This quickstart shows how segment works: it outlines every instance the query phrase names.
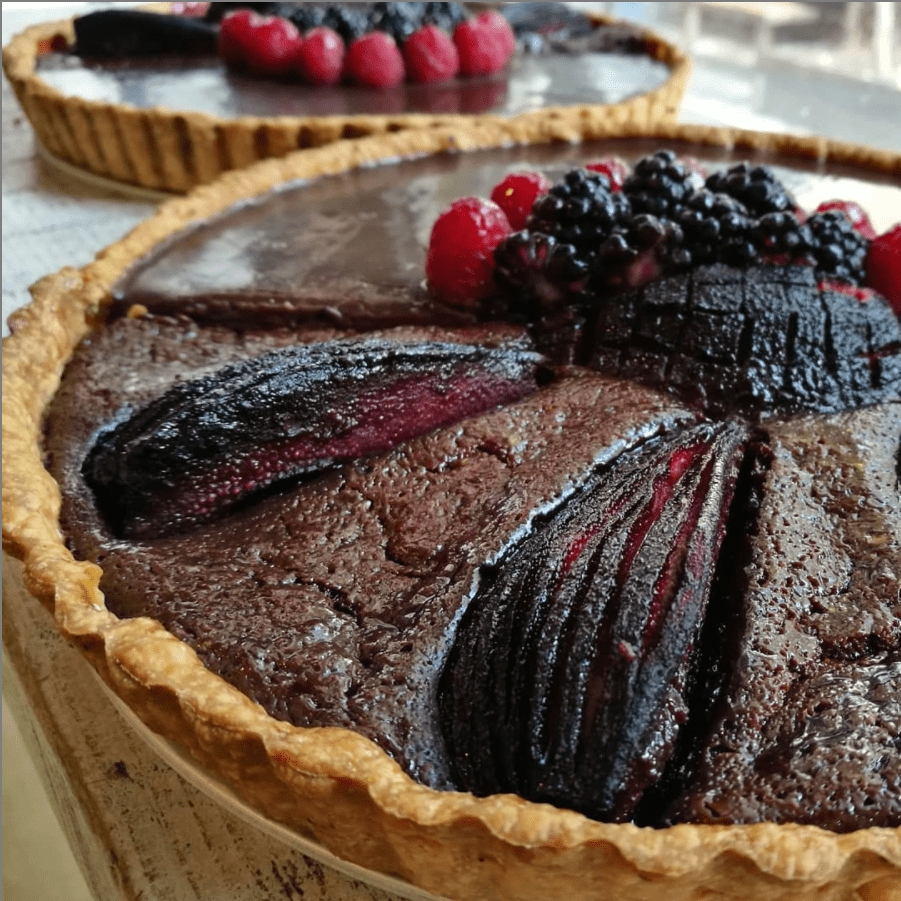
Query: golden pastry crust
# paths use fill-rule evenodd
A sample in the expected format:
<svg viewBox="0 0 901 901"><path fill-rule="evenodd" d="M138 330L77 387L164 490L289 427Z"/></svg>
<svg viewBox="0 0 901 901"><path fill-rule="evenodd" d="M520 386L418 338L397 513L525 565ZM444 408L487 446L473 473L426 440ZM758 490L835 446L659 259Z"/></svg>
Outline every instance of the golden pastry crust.
<svg viewBox="0 0 901 901"><path fill-rule="evenodd" d="M52 609L61 632L78 645L117 694L154 730L186 746L203 765L224 779L254 808L315 838L334 853L365 867L401 876L420 887L452 899L494 898L500 901L634 899L756 898L762 899L891 898L901 881L901 829L866 829L842 835L807 826L765 824L724 827L684 825L657 830L594 822L574 813L504 795L479 800L465 793L437 792L413 782L380 748L354 732L335 728L303 729L272 719L258 705L204 668L192 650L150 619L119 620L104 607L97 565L75 561L66 549L58 528L59 491L42 464L40 441L42 413L57 388L62 370L78 341L100 321L112 284L131 263L175 230L288 180L339 172L364 163L435 152L505 146L518 143L610 136L602 123L573 134L552 118L511 123L488 122L465 132L414 131L344 142L264 162L173 200L82 269L65 269L32 286L33 302L12 316L3 354L3 542L11 568L21 572L22 588ZM797 154L901 173L901 156L813 139L677 126L659 126L642 135L667 140L695 140L708 145L791 148Z"/></svg>
<svg viewBox="0 0 901 901"><path fill-rule="evenodd" d="M213 180L226 171L242 168L265 158L282 157L295 150L323 146L339 140L416 129L447 127L466 129L484 117L458 114L339 115L226 118L214 115L157 108L141 109L125 104L92 101L64 94L44 82L35 71L39 47L59 35L68 43L74 42L73 19L33 25L14 38L2 51L3 69L40 142L53 156L96 175L153 190L180 193ZM648 30L642 34L649 57L669 67L667 81L647 93L612 104L556 108L559 118L572 119L575 125L586 116L602 115L614 128L644 128L655 122L674 122L690 73L690 59L678 48ZM599 15L593 17L599 24L615 21ZM147 8L165 8L166 3Z"/></svg>

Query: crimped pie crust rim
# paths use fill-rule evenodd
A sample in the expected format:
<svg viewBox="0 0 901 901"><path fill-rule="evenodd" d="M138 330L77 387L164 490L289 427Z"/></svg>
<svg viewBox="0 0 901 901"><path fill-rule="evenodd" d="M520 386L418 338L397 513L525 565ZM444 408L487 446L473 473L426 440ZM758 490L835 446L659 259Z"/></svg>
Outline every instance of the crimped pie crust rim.
<svg viewBox="0 0 901 901"><path fill-rule="evenodd" d="M418 886L453 898L539 899L551 892L570 898L642 897L623 893L651 878L657 898L691 898L698 889L737 881L761 898L813 898L822 886L873 887L901 877L901 829L863 829L840 835L804 825L678 826L658 831L603 823L510 796L476 799L462 793L439 793L416 784L372 742L346 729L301 729L271 719L258 705L204 668L192 650L149 619L119 620L104 607L97 566L72 560L58 530L59 490L40 460L41 412L56 390L62 369L78 341L101 317L111 286L129 265L174 231L287 181L343 171L357 166L436 152L610 137L643 137L772 150L890 173L901 173L901 155L818 139L690 126L666 126L615 134L595 118L575 132L572 120L543 116L505 123L487 122L466 131L412 131L336 144L261 163L169 202L81 270L66 268L32 286L33 303L12 315L3 354L3 548L22 562L22 581L28 592L54 610L59 630L82 649L106 682L151 728L189 748L202 764L234 786L246 801L268 816L310 834L331 851L362 866L402 876Z"/></svg>
<svg viewBox="0 0 901 901"><path fill-rule="evenodd" d="M179 193L211 181L227 170L242 168L267 157L281 157L294 150L321 146L339 140L413 129L451 127L466 129L485 119L504 119L494 115L408 113L395 115L257 116L230 117L161 108L141 109L128 104L86 100L65 94L46 83L35 71L39 45L57 35L74 41L73 19L36 24L16 35L2 50L2 65L20 104L42 145L56 158L100 176L154 190ZM581 116L588 111L601 111L617 126L646 126L655 121L674 121L688 82L691 62L681 49L646 29L642 34L649 55L669 67L668 79L652 90L616 103L555 108L569 115ZM590 14L600 24L617 21L609 16ZM152 4L146 8L164 11L169 4Z"/></svg>

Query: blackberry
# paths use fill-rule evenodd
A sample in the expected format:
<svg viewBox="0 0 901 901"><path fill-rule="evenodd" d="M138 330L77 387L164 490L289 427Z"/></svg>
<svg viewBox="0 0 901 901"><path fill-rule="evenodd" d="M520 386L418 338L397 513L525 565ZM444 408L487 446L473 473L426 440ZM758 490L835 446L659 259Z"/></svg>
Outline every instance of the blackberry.
<svg viewBox="0 0 901 901"><path fill-rule="evenodd" d="M290 21L298 30L302 34L324 24L326 9L321 4L295 3L280 4L283 10L279 14Z"/></svg>
<svg viewBox="0 0 901 901"><path fill-rule="evenodd" d="M813 233L808 225L800 222L794 212L768 212L755 221L752 231L752 236L758 249L762 255L783 255L792 260L802 261L809 254L814 242Z"/></svg>
<svg viewBox="0 0 901 901"><path fill-rule="evenodd" d="M573 245L589 265L601 244L614 228L632 213L629 199L620 192L613 192L607 175L581 168L570 171L544 195L537 200L527 223L528 229L552 236L560 243Z"/></svg>
<svg viewBox="0 0 901 901"><path fill-rule="evenodd" d="M695 191L695 174L678 161L674 152L667 150L662 150L637 162L631 175L625 179L621 190L629 199L634 212L650 214L658 218L674 219L682 207Z"/></svg>
<svg viewBox="0 0 901 901"><path fill-rule="evenodd" d="M748 265L760 256L753 235L754 221L743 204L729 195L703 190L690 197L685 207L678 213L677 220L685 235L685 246L690 249L694 263L723 262L732 265Z"/></svg>
<svg viewBox="0 0 901 901"><path fill-rule="evenodd" d="M373 4L373 10L370 19L370 29L384 31L393 37L399 44L422 27L425 10L425 4L420 2L383 2Z"/></svg>
<svg viewBox="0 0 901 901"><path fill-rule="evenodd" d="M286 7L295 7L294 3L262 2L210 2L202 18L206 21L218 23L228 14L239 9L250 9L262 15L277 15L287 18Z"/></svg>
<svg viewBox="0 0 901 901"><path fill-rule="evenodd" d="M762 166L752 166L744 162L731 167L724 172L714 172L706 179L706 186L711 192L728 194L741 202L753 214L759 217L767 213L790 211L796 206L794 199L769 168Z"/></svg>
<svg viewBox="0 0 901 901"><path fill-rule="evenodd" d="M819 276L834 278L856 285L862 284L865 277L865 260L870 241L855 230L851 222L843 211L833 209L813 214L806 222L812 236L810 252L815 262L815 268Z"/></svg>
<svg viewBox="0 0 901 901"><path fill-rule="evenodd" d="M461 3L451 2L425 2L422 18L422 25L434 25L451 34L459 24L467 19L466 11Z"/></svg>
<svg viewBox="0 0 901 901"><path fill-rule="evenodd" d="M645 213L637 213L623 220L603 242L594 261L591 293L603 295L610 289L634 288L666 274L682 271L693 264L692 252L685 245L683 232L677 223Z"/></svg>
<svg viewBox="0 0 901 901"><path fill-rule="evenodd" d="M370 18L363 9L356 9L354 4L330 4L325 9L321 24L332 29L339 34L347 45L370 31Z"/></svg>
<svg viewBox="0 0 901 901"><path fill-rule="evenodd" d="M494 276L507 305L506 312L517 318L522 317L530 319L564 303L572 301L583 289L589 273L589 266L573 245L558 242L553 236L537 232L523 230L512 234L499 243L494 252L495 267Z"/></svg>

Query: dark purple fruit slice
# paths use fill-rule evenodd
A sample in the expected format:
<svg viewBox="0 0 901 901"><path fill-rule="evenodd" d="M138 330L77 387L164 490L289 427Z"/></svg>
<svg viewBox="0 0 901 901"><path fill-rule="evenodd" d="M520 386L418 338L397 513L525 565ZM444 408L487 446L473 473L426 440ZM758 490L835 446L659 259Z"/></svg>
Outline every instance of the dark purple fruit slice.
<svg viewBox="0 0 901 901"><path fill-rule="evenodd" d="M463 618L442 676L439 699L443 733L460 788L480 795L512 791L528 799L574 808L602 820L627 821L644 793L662 774L687 715L691 655L699 636L747 434L743 425L702 424L675 435L653 441L593 476L585 487L540 525L485 576Z"/></svg>
<svg viewBox="0 0 901 901"><path fill-rule="evenodd" d="M214 24L195 17L154 13L140 10L111 9L95 11L76 18L73 24L76 40L74 49L81 57L118 58L171 54L215 53L218 29Z"/></svg>
<svg viewBox="0 0 901 901"><path fill-rule="evenodd" d="M671 391L713 416L736 412L753 415L777 412L834 412L901 398L901 323L881 297L862 302L846 294L818 289L812 269L794 266L763 266L741 269L716 264L660 280L597 305L593 338L588 337L590 367Z"/></svg>
<svg viewBox="0 0 901 901"><path fill-rule="evenodd" d="M441 343L404 343L381 340L352 340L297 346L224 368L213 375L178 385L99 438L82 470L110 521L126 538L160 537L221 515L272 484L341 462L391 448L408 439L535 392L539 356L526 350Z"/></svg>

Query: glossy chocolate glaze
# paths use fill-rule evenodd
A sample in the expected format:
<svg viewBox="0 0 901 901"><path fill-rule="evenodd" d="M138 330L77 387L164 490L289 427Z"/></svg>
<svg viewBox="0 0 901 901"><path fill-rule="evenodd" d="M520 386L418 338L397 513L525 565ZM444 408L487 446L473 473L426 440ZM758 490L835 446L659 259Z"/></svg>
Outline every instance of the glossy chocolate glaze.
<svg viewBox="0 0 901 901"><path fill-rule="evenodd" d="M231 118L239 116L263 116L394 115L406 113L515 115L547 107L615 103L647 92L661 85L669 75L669 67L644 52L580 51L575 47L572 52L517 53L504 71L495 75L460 78L434 85L406 83L396 87L375 89L347 84L311 87L296 83L262 79L229 70L216 56L134 58L121 61L83 58L63 53L48 53L38 57L37 72L46 83L64 93L90 100L128 104L140 108L160 106L168 109L207 113ZM622 26L610 27L612 39L643 48L638 31L622 34Z"/></svg>
<svg viewBox="0 0 901 901"><path fill-rule="evenodd" d="M430 304L422 286L424 251L436 213L457 196L488 193L506 172L532 166L554 173L613 152L630 160L657 147L639 141L522 148L403 161L284 188L177 236L119 281L111 320L77 351L49 413L45 446L48 464L63 489L62 523L75 554L101 563L106 601L118 616L151 615L196 649L206 664L258 701L274 716L300 725L346 725L374 739L418 779L437 788L452 786L436 713L437 679L460 617L484 570L529 531L531 522L579 490L589 472L652 438L694 421L695 414L653 390L565 366L533 396L291 486L238 513L182 535L134 543L119 538L99 514L80 469L97 433L181 381L281 346L371 331L393 338L528 346L528 336L515 325L481 325ZM709 661L719 702L693 730L643 821L800 821L837 829L901 824L901 756L897 747L901 638L898 461L899 406L896 402L856 413L769 422L760 439L771 462L758 477L761 494L742 488L742 508L756 524L730 553L744 575L732 574L724 596L735 605L715 619L708 646L728 649L725 673L720 650ZM901 192L889 179L812 165L779 171L807 209L836 196L859 199L883 229L898 212ZM810 779L860 786L861 767L868 781L860 791L811 793ZM748 155L677 146L673 149L719 164ZM818 536L806 551L789 551L798 533ZM760 729L761 718L775 708L781 712L769 731ZM119 314L140 303L151 312L133 319Z"/></svg>

